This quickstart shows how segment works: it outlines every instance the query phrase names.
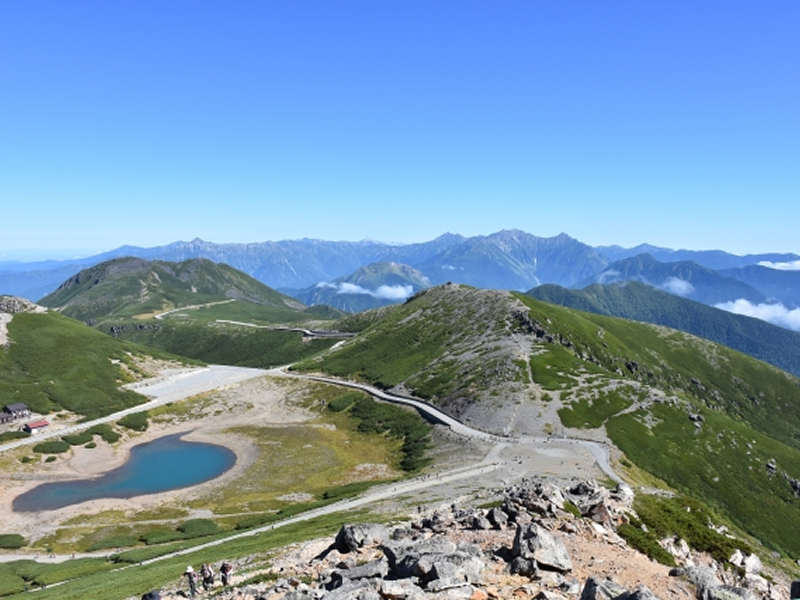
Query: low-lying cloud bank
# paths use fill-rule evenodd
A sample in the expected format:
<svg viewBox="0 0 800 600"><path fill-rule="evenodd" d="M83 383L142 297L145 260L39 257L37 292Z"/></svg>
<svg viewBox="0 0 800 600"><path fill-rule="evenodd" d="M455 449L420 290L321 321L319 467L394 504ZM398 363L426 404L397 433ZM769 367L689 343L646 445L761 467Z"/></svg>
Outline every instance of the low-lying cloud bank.
<svg viewBox="0 0 800 600"><path fill-rule="evenodd" d="M778 270L800 270L800 260L795 261L785 262L776 262L762 261L756 264L761 266Z"/></svg>
<svg viewBox="0 0 800 600"><path fill-rule="evenodd" d="M689 282L676 277L669 277L660 287L664 290L670 293L681 296L686 296L694 292L695 290L694 286Z"/></svg>
<svg viewBox="0 0 800 600"><path fill-rule="evenodd" d="M748 316L760 319L785 328L800 332L800 308L792 309L788 309L782 303L768 304L754 304L744 299L739 299L734 301L718 304L715 307L736 314Z"/></svg>
<svg viewBox="0 0 800 600"><path fill-rule="evenodd" d="M371 290L355 284L345 282L336 284L335 283L318 283L316 287L335 289L336 294L351 294L368 295L378 299L399 302L408 299L413 293L413 286L409 285L393 285L395 286L383 285L379 286L376 290Z"/></svg>

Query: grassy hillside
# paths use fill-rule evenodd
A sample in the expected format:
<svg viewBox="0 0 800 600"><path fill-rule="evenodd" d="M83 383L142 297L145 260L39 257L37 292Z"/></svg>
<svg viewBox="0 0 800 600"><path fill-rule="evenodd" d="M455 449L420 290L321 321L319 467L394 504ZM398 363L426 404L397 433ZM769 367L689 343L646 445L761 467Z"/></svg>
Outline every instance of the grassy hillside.
<svg viewBox="0 0 800 600"><path fill-rule="evenodd" d="M734 314L664 292L648 285L637 282L622 282L608 285L595 284L580 290L573 290L553 285L542 285L527 291L528 295L543 301L591 312L662 325L691 333L730 347L772 364L800 377L800 333L781 328L761 320Z"/></svg>
<svg viewBox="0 0 800 600"><path fill-rule="evenodd" d="M88 418L95 418L142 403L146 398L133 392L119 389L121 383L133 380L131 373L137 371L135 355L154 355L166 358L165 354L114 339L94 330L79 322L52 312L38 314L26 313L16 314L8 327L10 343L7 348L0 347L0 404L24 402L36 412L48 413L66 410L83 415Z"/></svg>
<svg viewBox="0 0 800 600"><path fill-rule="evenodd" d="M62 313L88 322L98 330L122 340L128 340L163 351L206 362L255 367L269 367L284 364L315 355L331 346L337 340L304 340L301 333L268 330L272 324L291 325L340 317L343 313L327 307L307 308L296 300L275 291L236 269L204 259L194 259L176 263L121 257L82 271L67 281L55 292L41 301L44 305L57 308ZM250 324L255 328L228 321Z"/></svg>
<svg viewBox="0 0 800 600"><path fill-rule="evenodd" d="M222 323L200 317L192 320L168 320L148 322L127 322L99 325L101 329L113 334L117 338L137 343L166 352L172 353L209 363L264 368L288 364L323 352L340 340L333 338L306 339L301 332L276 330L229 323Z"/></svg>
<svg viewBox="0 0 800 600"><path fill-rule="evenodd" d="M557 408L562 427L573 430L605 428L612 441L625 452L626 460L661 478L672 487L707 502L774 549L796 558L800 555L800 540L786 524L800 520L800 380L776 368L720 345L668 328L572 310L538 301L524 295L476 290L457 285L429 289L403 305L358 317L364 332L334 353L300 366L412 392L444 407L457 417L471 417L473 425L495 431L515 425L514 419Z"/></svg>
<svg viewBox="0 0 800 600"><path fill-rule="evenodd" d="M469 407L491 393L504 389L508 392L525 377L525 369L521 369L517 361L519 350L509 338L509 332L514 326L511 314L518 303L508 293L480 290L459 285L444 285L419 293L404 304L371 311L343 319L336 326L346 330L363 330L359 336L341 348L319 360L302 363L295 368L307 370L321 369L330 374L364 380L383 388L398 388L447 408L460 417L468 419Z"/></svg>
<svg viewBox="0 0 800 600"><path fill-rule="evenodd" d="M272 308L288 316L301 311L304 307L300 302L281 294L234 268L204 259L193 259L178 263L155 261L126 257L105 262L82 271L65 282L54 292L38 302L50 308L57 308L64 314L85 321L97 320L109 317L120 318L148 315L176 308L230 300L240 300Z"/></svg>

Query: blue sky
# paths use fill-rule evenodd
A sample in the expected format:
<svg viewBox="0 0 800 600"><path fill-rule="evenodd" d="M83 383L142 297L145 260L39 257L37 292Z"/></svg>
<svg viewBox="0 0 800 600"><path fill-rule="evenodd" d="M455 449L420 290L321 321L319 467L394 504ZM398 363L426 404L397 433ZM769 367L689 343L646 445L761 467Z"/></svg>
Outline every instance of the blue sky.
<svg viewBox="0 0 800 600"><path fill-rule="evenodd" d="M0 8L0 257L109 249L125 244L151 246L198 237L215 242L251 242L309 237L337 240L425 241L447 231L475 236L515 227L543 237L564 232L587 243L632 246L644 242L675 248L800 252L797 230L800 194L800 3L784 0L768 2L427 2L71 2L8 0Z"/></svg>

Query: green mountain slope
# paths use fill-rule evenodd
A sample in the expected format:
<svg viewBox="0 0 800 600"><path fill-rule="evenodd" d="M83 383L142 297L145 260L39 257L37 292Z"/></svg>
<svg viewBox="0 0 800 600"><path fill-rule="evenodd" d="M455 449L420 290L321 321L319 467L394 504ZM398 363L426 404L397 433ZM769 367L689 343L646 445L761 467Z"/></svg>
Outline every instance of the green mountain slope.
<svg viewBox="0 0 800 600"><path fill-rule="evenodd" d="M800 334L758 319L734 314L664 292L639 282L620 282L606 285L595 284L578 291L553 285L543 285L529 290L526 294L543 301L591 312L662 325L687 332L733 348L785 370L800 377Z"/></svg>
<svg viewBox="0 0 800 600"><path fill-rule="evenodd" d="M528 434L556 432L580 436L583 429L604 430L630 462L658 476L674 488L708 502L771 547L794 557L800 556L800 539L785 525L800 518L800 402L800 379L729 348L668 328L573 310L544 303L521 294L483 291L452 285L428 289L400 306L384 308L370 323L369 313L352 317L365 327L360 335L333 353L298 366L367 381L399 391L412 391L474 426L497 433Z"/></svg>
<svg viewBox="0 0 800 600"><path fill-rule="evenodd" d="M62 313L88 322L98 330L117 338L135 342L161 351L211 363L256 367L269 367L289 363L321 352L335 343L336 339L304 340L302 333L271 329L274 324L294 325L327 320L343 315L340 311L326 307L306 307L296 300L275 291L236 269L204 259L193 259L177 263L122 257L82 271L62 284L57 291L42 300L43 304L56 308Z"/></svg>
<svg viewBox="0 0 800 600"><path fill-rule="evenodd" d="M129 257L108 261L82 271L65 281L57 290L40 301L41 305L60 310L64 314L85 321L96 320L108 317L118 318L152 314L178 308L231 300L239 300L271 308L279 316L295 314L305 308L301 303L268 287L249 276L231 267L204 259L193 259L178 263L146 260Z"/></svg>
<svg viewBox="0 0 800 600"><path fill-rule="evenodd" d="M119 389L120 384L131 381L138 370L136 357L153 356L164 358L174 358L141 346L114 339L88 327L84 324L53 312L41 313L20 313L15 315L8 325L8 346L0 348L0 405L24 402L35 412L45 414L65 410L93 419L145 402L146 398L131 391Z"/></svg>

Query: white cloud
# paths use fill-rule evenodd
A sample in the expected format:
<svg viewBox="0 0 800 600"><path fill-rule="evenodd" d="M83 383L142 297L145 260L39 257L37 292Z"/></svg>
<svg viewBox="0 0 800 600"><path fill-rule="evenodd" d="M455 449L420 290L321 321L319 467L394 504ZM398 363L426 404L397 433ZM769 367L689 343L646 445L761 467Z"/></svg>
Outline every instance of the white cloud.
<svg viewBox="0 0 800 600"><path fill-rule="evenodd" d="M785 262L777 262L761 261L757 265L769 268L779 270L800 270L800 259L795 261Z"/></svg>
<svg viewBox="0 0 800 600"><path fill-rule="evenodd" d="M337 294L345 294L368 295L378 299L387 300L394 302L404 301L413 294L413 285L393 285L395 286L383 285L379 286L376 290L371 290L355 284L345 282L336 284L324 282L321 282L315 285L318 288L335 289Z"/></svg>
<svg viewBox="0 0 800 600"><path fill-rule="evenodd" d="M339 284L337 294L352 294L373 295L372 292L362 287L355 284L343 282Z"/></svg>
<svg viewBox="0 0 800 600"><path fill-rule="evenodd" d="M614 270L609 270L600 274L598 278L598 283L603 284L615 281L619 276L621 272Z"/></svg>
<svg viewBox="0 0 800 600"><path fill-rule="evenodd" d="M716 305L716 307L736 314L744 315L764 320L779 326L797 331L800 331L800 308L788 309L782 303L768 304L754 304L744 299L737 300Z"/></svg>
<svg viewBox="0 0 800 600"><path fill-rule="evenodd" d="M670 293L681 296L685 296L691 294L695 289L691 283L676 277L671 277L661 285L662 289Z"/></svg>
<svg viewBox="0 0 800 600"><path fill-rule="evenodd" d="M384 285L380 285L373 295L377 298L393 301L401 301L405 300L413 294L413 287L410 285L396 285L392 286Z"/></svg>

